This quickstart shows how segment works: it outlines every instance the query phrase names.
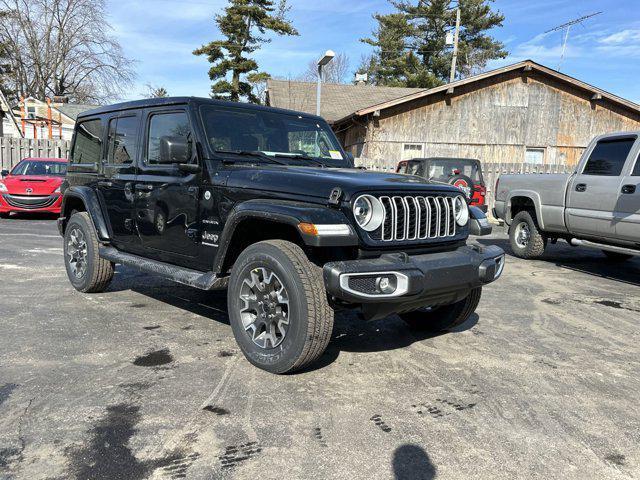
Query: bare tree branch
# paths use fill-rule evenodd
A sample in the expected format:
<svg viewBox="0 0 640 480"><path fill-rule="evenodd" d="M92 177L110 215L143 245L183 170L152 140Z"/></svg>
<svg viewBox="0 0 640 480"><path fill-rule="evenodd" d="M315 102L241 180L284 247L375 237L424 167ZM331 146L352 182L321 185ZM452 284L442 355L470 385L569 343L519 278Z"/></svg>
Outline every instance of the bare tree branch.
<svg viewBox="0 0 640 480"><path fill-rule="evenodd" d="M6 16L0 24L0 44L5 44L8 67L7 83L16 96L32 96L42 99L48 96L67 96L74 102L103 103L117 99L131 84L134 77L131 60L125 57L120 45L111 32L111 28L107 21L105 0L0 0L0 9Z"/></svg>

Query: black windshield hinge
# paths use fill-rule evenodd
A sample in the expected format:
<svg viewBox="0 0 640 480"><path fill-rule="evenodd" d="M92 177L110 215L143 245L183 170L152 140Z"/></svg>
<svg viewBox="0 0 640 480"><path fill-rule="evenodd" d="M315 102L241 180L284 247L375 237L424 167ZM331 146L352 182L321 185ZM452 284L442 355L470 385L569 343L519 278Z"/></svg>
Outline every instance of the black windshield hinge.
<svg viewBox="0 0 640 480"><path fill-rule="evenodd" d="M331 206L336 207L340 206L340 202L343 195L343 192L340 187L335 187L331 192L328 200L328 204Z"/></svg>

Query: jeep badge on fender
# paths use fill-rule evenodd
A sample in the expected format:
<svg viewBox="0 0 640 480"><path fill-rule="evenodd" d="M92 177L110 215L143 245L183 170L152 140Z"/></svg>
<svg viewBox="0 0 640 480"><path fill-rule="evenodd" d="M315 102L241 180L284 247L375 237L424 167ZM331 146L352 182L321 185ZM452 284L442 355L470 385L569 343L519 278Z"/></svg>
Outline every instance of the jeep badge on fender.
<svg viewBox="0 0 640 480"><path fill-rule="evenodd" d="M476 310L483 286L497 279L504 269L504 252L496 246L467 245L468 236L490 234L491 229L482 210L469 206L467 197L456 187L412 176L354 169L353 157L346 153L323 118L302 113L259 106L193 98L163 98L124 103L81 113L76 124L59 225L64 241L65 264L70 282L80 292L102 292L112 280L115 264L128 265L203 290L227 289L229 320L238 345L251 363L269 372L282 373L303 369L321 356L330 339L336 310L358 309L365 319L380 319L396 313L412 327L432 331L446 330L464 322Z"/></svg>

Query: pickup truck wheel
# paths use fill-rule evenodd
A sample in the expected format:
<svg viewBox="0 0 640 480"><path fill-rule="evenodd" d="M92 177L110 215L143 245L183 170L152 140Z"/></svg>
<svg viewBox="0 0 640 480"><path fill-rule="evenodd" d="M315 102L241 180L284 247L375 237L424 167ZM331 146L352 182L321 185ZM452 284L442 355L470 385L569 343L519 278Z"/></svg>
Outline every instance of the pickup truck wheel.
<svg viewBox="0 0 640 480"><path fill-rule="evenodd" d="M615 252L604 250L603 251L603 252L610 261L615 262L621 262L629 260L629 259L633 258L633 255L626 254Z"/></svg>
<svg viewBox="0 0 640 480"><path fill-rule="evenodd" d="M514 218L509 231L509 235L511 248L515 256L524 259L531 259L538 258L542 256L546 247L547 241L546 237L539 229L536 221L528 211L520 211Z"/></svg>
<svg viewBox="0 0 640 480"><path fill-rule="evenodd" d="M87 212L77 212L72 215L66 226L63 245L66 270L70 281L76 290L85 293L94 293L104 291L112 280L114 273L114 264L98 256L99 245L94 227Z"/></svg>
<svg viewBox="0 0 640 480"><path fill-rule="evenodd" d="M453 304L439 307L432 309L423 309L400 314L400 318L406 322L412 329L421 331L434 332L439 332L453 328L465 322L475 311L479 303L482 291L482 286L472 290L466 298Z"/></svg>
<svg viewBox="0 0 640 480"><path fill-rule="evenodd" d="M326 349L333 329L334 313L328 303L321 269L309 261L301 248L293 243L281 240L269 240L251 245L240 254L232 269L228 289L228 305L230 321L234 336L245 357L254 365L269 372L280 374L300 370L318 359Z"/></svg>

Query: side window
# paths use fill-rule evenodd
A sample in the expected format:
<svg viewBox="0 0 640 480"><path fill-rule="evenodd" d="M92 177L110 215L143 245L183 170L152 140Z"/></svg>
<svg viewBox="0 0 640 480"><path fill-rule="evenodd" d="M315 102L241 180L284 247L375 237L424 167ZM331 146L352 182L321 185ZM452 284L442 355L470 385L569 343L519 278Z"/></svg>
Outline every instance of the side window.
<svg viewBox="0 0 640 480"><path fill-rule="evenodd" d="M170 113L162 113L154 114L150 117L148 131L147 155L146 156L148 164L160 164L160 141L163 136L178 137L188 137L190 133L190 128L186 112L172 112Z"/></svg>
<svg viewBox="0 0 640 480"><path fill-rule="evenodd" d="M82 122L77 126L74 144L72 154L72 163L77 164L97 163L101 161L102 147L102 123L100 119L95 119Z"/></svg>
<svg viewBox="0 0 640 480"><path fill-rule="evenodd" d="M407 168L408 162L404 161L399 163L397 173L407 174Z"/></svg>
<svg viewBox="0 0 640 480"><path fill-rule="evenodd" d="M135 161L137 150L138 128L138 119L134 116L114 118L109 121L109 135L108 142L107 163L119 165L122 164L129 164Z"/></svg>
<svg viewBox="0 0 640 480"><path fill-rule="evenodd" d="M608 176L619 176L621 173L629 153L635 142L635 138L621 138L623 139L603 140L597 143L587 162L583 171L583 175Z"/></svg>

